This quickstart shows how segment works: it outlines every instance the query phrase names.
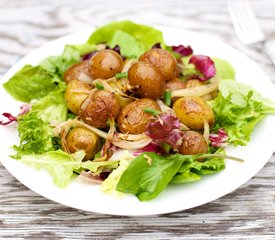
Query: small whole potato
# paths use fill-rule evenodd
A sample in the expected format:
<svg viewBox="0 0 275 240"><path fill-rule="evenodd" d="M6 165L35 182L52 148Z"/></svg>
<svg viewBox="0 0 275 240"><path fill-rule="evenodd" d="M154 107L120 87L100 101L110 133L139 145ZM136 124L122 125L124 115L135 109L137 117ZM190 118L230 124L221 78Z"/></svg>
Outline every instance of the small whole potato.
<svg viewBox="0 0 275 240"><path fill-rule="evenodd" d="M65 91L65 101L67 106L70 111L77 115L79 114L80 105L81 105L84 99L88 96L89 96L90 92L93 88L92 86L86 83L76 80L71 80L68 84Z"/></svg>
<svg viewBox="0 0 275 240"><path fill-rule="evenodd" d="M165 88L165 83L163 77L157 68L156 68L152 65L148 63L142 62L137 62L131 66L128 72L128 79L131 86L134 87L134 91L136 96L140 98L148 98L155 99L159 98L164 94Z"/></svg>
<svg viewBox="0 0 275 240"><path fill-rule="evenodd" d="M106 49L108 50L102 50L96 53L89 61L89 72L92 78L95 79L101 78L102 79L106 79L114 77L117 73L121 72L124 63L122 57L116 52L112 50Z"/></svg>
<svg viewBox="0 0 275 240"><path fill-rule="evenodd" d="M100 149L101 145L101 141L99 136L98 136L93 132L86 128L82 127L76 127L69 131L69 132L66 137L66 144L68 149L70 153L74 153L80 150L84 150L85 151L85 155L84 160L86 160L93 159L96 154Z"/></svg>
<svg viewBox="0 0 275 240"><path fill-rule="evenodd" d="M180 145L179 153L186 155L192 155L206 153L208 150L208 146L207 142L203 136L203 135L195 131L184 131L183 133L183 137L181 147Z"/></svg>
<svg viewBox="0 0 275 240"><path fill-rule="evenodd" d="M177 61L175 57L169 52L168 51L161 48L155 48L146 52L140 56L139 61L150 63L156 67L161 73L163 76L165 81L167 81L175 77L177 72Z"/></svg>
<svg viewBox="0 0 275 240"><path fill-rule="evenodd" d="M209 126L213 126L214 122L214 114L211 108L206 101L199 97L191 96L186 96L178 99L174 102L173 106L173 110L174 110L176 115L180 120L183 124L190 128L190 129L199 131L204 129L204 121L208 122Z"/></svg>
<svg viewBox="0 0 275 240"><path fill-rule="evenodd" d="M83 61L79 63L74 65L67 69L67 70L64 74L64 81L68 84L70 81L75 80L79 80L79 77L81 73L87 74L89 77L88 65L89 67L88 61Z"/></svg>
<svg viewBox="0 0 275 240"><path fill-rule="evenodd" d="M169 90L173 91L174 90L182 89L186 88L186 82L185 82L182 80L178 78L173 78L173 79L168 81L167 83L166 81L166 89Z"/></svg>
<svg viewBox="0 0 275 240"><path fill-rule="evenodd" d="M108 120L112 117L115 121L120 111L120 107L119 102L117 96L113 93L103 90L97 90L89 95L83 102L80 107L79 116L80 114L81 119L88 124L97 128L106 128L108 124L107 125Z"/></svg>
<svg viewBox="0 0 275 240"><path fill-rule="evenodd" d="M136 134L140 134L144 132L148 123L152 117L153 116L149 113L144 112L144 108L148 108L160 111L160 107L158 105L154 100L147 98L143 98L132 102L125 107L120 113L117 120L118 127L121 132L125 133Z"/></svg>

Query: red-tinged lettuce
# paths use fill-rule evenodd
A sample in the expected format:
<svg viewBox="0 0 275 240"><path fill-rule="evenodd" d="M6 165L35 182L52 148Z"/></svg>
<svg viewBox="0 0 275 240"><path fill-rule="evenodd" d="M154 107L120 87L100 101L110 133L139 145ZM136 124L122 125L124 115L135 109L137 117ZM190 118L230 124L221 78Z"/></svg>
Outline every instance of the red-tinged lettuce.
<svg viewBox="0 0 275 240"><path fill-rule="evenodd" d="M215 76L216 72L216 70L215 65L213 61L210 57L203 55L194 55L190 58L189 63L189 64L193 64L195 67L198 72L199 70L200 75L198 76L197 76L201 81L205 81Z"/></svg>
<svg viewBox="0 0 275 240"><path fill-rule="evenodd" d="M191 55L193 52L193 48L192 50L191 46L184 47L186 46L183 45L180 45L176 46L172 46L172 50L177 53L181 55L183 57Z"/></svg>
<svg viewBox="0 0 275 240"><path fill-rule="evenodd" d="M146 152L152 152L156 153L160 155L166 154L166 151L158 144L154 142L152 142L150 143L146 146L140 149L139 149L133 153L134 156L138 156L143 153Z"/></svg>
<svg viewBox="0 0 275 240"><path fill-rule="evenodd" d="M219 128L217 133L211 133L209 136L209 140L211 141L211 145L214 147L224 147L229 144L228 143L227 141L229 137L228 138L228 134L224 131L225 130L221 128L220 130Z"/></svg>
<svg viewBox="0 0 275 240"><path fill-rule="evenodd" d="M0 125L8 125L14 122L17 122L17 118L25 114L30 110L31 106L31 104L23 104L20 108L20 112L17 116L17 117L14 116L10 113L6 113L6 112L2 114L6 119L7 117L7 120L5 121L0 121Z"/></svg>
<svg viewBox="0 0 275 240"><path fill-rule="evenodd" d="M8 119L6 121L2 120L4 121L0 121L0 125L8 125L12 123L17 121L17 117L13 116L12 114L8 113L4 112L6 113L1 114L6 118Z"/></svg>
<svg viewBox="0 0 275 240"><path fill-rule="evenodd" d="M172 115L166 114L159 114L157 120L148 124L145 131L145 134L151 138L158 144L162 145L163 144L168 144L172 146L174 150L176 150L180 147L182 138L181 124L178 118Z"/></svg>

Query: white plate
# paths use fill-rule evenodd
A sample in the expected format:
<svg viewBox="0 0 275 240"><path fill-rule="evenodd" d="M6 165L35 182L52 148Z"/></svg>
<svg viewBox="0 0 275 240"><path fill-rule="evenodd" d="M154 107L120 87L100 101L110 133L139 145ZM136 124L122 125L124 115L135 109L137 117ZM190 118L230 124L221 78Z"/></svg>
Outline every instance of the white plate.
<svg viewBox="0 0 275 240"><path fill-rule="evenodd" d="M275 116L267 116L256 128L252 136L251 141L247 147L231 147L227 149L227 154L245 159L245 163L240 163L232 161L226 161L226 168L223 172L213 175L204 177L201 181L189 184L175 185L170 186L158 196L155 200L147 202L140 202L133 196L127 196L120 199L114 198L101 192L98 186L91 184L84 183L78 180L74 181L65 189L59 189L53 183L49 175L45 172L36 170L8 157L11 152L10 147L18 142L18 139L15 127L0 127L1 146L1 150L0 154L2 163L14 177L26 186L35 192L47 198L59 203L75 208L93 212L120 215L147 215L167 213L192 208L214 200L223 196L238 188L252 177L262 168L272 155L275 146L271 140L275 134ZM242 54L231 47L221 42L206 36L183 30L174 28L158 27L163 32L165 40L167 44L174 45L180 44L191 45L196 54L203 54L224 59L232 63L236 71L236 76L238 81L249 84L259 91L262 95L275 101L275 93L273 85L265 74L257 65ZM91 29L64 37L49 43L33 52L24 58L15 65L10 70L2 79L2 83L6 82L14 73L26 64L36 64L49 55L57 55L61 53L65 44L76 44L85 42L92 31ZM20 103L15 101L5 92L1 85L0 94L0 102L1 100L0 112L10 112L17 114Z"/></svg>

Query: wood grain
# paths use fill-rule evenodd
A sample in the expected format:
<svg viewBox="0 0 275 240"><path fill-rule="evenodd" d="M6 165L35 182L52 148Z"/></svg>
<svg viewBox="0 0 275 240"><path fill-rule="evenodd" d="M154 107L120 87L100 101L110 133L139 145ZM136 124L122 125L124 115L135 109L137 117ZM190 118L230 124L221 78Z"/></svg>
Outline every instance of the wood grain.
<svg viewBox="0 0 275 240"><path fill-rule="evenodd" d="M150 239L275 239L275 154L259 173L241 188L217 200L199 207L180 212L156 216L140 217L126 217L102 215L72 209L53 202L42 197L31 191L14 179L4 167L0 165L0 239ZM274 68L259 47L245 47L236 39L228 13L225 1L213 0L184 1L176 0L167 1L162 0L152 1L141 0L137 1L85 0L66 0L62 1L46 0L42 1L28 0L0 0L0 77L21 58L34 49L51 40L89 26L98 26L110 21L121 19L130 19L142 23L175 26L197 31L212 35L232 45L257 62L270 77L275 84ZM269 46L275 50L275 0L250 0L262 28L269 40Z"/></svg>

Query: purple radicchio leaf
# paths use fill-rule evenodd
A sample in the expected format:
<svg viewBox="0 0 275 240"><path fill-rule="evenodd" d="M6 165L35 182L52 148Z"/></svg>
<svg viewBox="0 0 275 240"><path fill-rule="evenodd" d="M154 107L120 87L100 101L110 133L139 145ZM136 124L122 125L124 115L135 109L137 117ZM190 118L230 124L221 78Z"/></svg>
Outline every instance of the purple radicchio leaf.
<svg viewBox="0 0 275 240"><path fill-rule="evenodd" d="M88 182L90 182L100 184L106 179L107 179L111 172L112 171L103 171L99 173L99 175L92 173L94 172L88 171L82 171L79 176L79 178Z"/></svg>
<svg viewBox="0 0 275 240"><path fill-rule="evenodd" d="M201 81L205 81L209 79L214 76L215 76L216 72L216 70L215 65L213 61L210 57L203 55L194 55L190 58L189 62L190 64L194 64L196 69L201 73L202 73L203 76L199 76L199 78Z"/></svg>
<svg viewBox="0 0 275 240"><path fill-rule="evenodd" d="M181 126L180 122L178 118L172 115L166 114L163 114L159 115L157 120L148 124L145 131L145 134L151 138L158 144L162 144L166 143L172 146L174 150L177 150L180 146L182 138L182 132L180 128Z"/></svg>
<svg viewBox="0 0 275 240"><path fill-rule="evenodd" d="M121 53L119 45L116 45L112 48L107 45L106 48L106 49L110 49L116 52L120 55L121 55Z"/></svg>
<svg viewBox="0 0 275 240"><path fill-rule="evenodd" d="M193 48L192 50L191 46L188 46L186 47L182 45L177 45L179 46L172 46L172 50L177 53L178 53L182 56L185 57L183 56L188 56L192 54L193 52Z"/></svg>
<svg viewBox="0 0 275 240"><path fill-rule="evenodd" d="M17 117L14 117L12 114L8 113L4 112L6 113L1 114L8 119L6 120L8 121L0 121L0 125L8 125L12 123L17 121Z"/></svg>
<svg viewBox="0 0 275 240"><path fill-rule="evenodd" d="M150 48L153 49L162 48L161 45L161 43L159 42L157 43L156 43Z"/></svg>
<svg viewBox="0 0 275 240"><path fill-rule="evenodd" d="M24 104L21 106L20 107L20 111L18 115L16 117L11 114L6 112L2 114L6 119L7 117L7 120L5 121L0 121L0 125L8 125L14 122L17 122L17 118L18 117L23 115L27 113L31 109L31 105L29 102L28 104Z"/></svg>
<svg viewBox="0 0 275 240"><path fill-rule="evenodd" d="M82 61L90 60L98 51L99 50L95 50L93 51L92 51L82 56Z"/></svg>
<svg viewBox="0 0 275 240"><path fill-rule="evenodd" d="M140 149L139 149L133 153L134 156L138 156L143 153L146 152L153 152L158 154L161 155L165 154L166 152L160 145L154 142L152 142L150 143L144 147Z"/></svg>
<svg viewBox="0 0 275 240"><path fill-rule="evenodd" d="M209 140L211 141L211 145L214 147L224 147L229 144L226 142L228 139L229 138L227 133L221 128L222 129L218 129L218 133L211 133L209 136Z"/></svg>

